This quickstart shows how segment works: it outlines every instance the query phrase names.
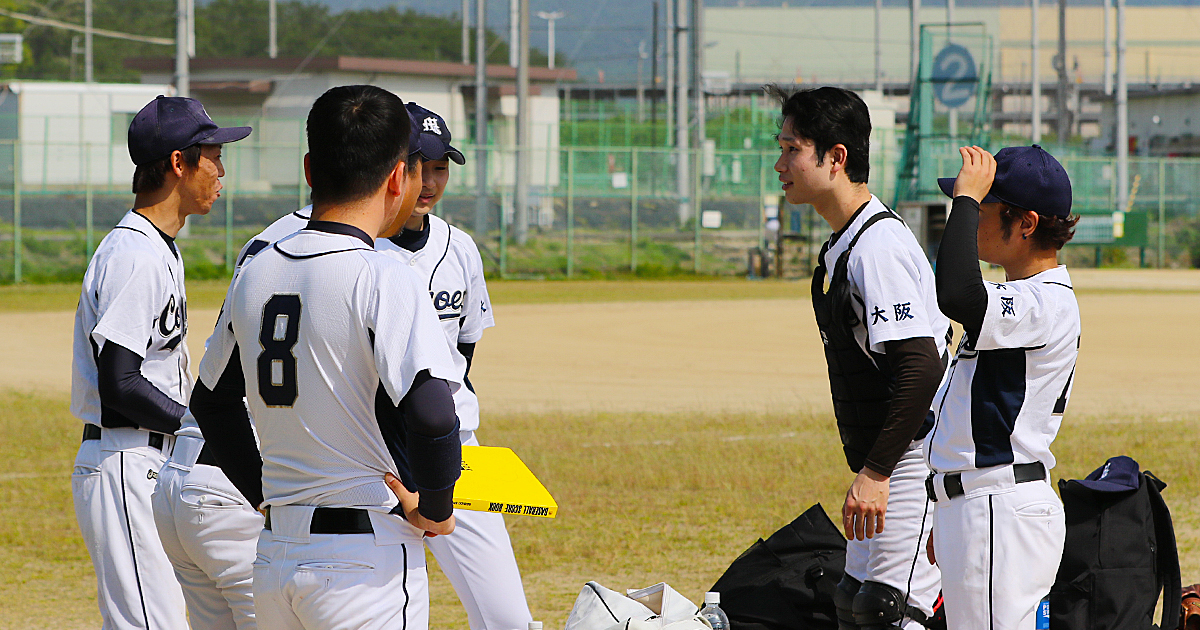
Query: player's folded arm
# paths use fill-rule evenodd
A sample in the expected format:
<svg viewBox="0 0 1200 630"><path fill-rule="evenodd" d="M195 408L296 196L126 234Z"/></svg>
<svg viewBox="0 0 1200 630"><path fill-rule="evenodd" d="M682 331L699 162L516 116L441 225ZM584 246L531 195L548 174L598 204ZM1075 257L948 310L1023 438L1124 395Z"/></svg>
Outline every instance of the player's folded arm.
<svg viewBox="0 0 1200 630"><path fill-rule="evenodd" d="M143 357L114 341L110 340L105 343L98 356L98 391L102 405L116 411L142 428L172 435L178 428L186 407L172 399L152 384L141 372Z"/></svg>
<svg viewBox="0 0 1200 630"><path fill-rule="evenodd" d="M400 405L403 412L407 456L413 481L420 494L419 511L421 515L435 522L440 522L449 518L453 511L453 489L461 471L461 444L459 438L459 424L450 387L447 381L432 377L426 369L418 373Z"/></svg>
<svg viewBox="0 0 1200 630"><path fill-rule="evenodd" d="M245 382L238 348L235 344L224 370L216 384L210 390L203 377L198 380L192 393L189 407L205 439L206 444L224 473L250 503L257 508L264 500L262 492L262 461L249 415L243 400L245 393Z"/></svg>
<svg viewBox="0 0 1200 630"><path fill-rule="evenodd" d="M888 412L878 437L865 461L865 467L889 477L920 429L941 381L944 367L934 339L930 337L917 337L908 339L885 342L886 355L895 378L895 385Z"/></svg>
<svg viewBox="0 0 1200 630"><path fill-rule="evenodd" d="M960 323L972 338L977 338L983 324L988 298L979 265L977 237L979 221L979 203L970 197L960 196L953 200L952 210L946 224L937 257L935 276L939 309L949 318Z"/></svg>

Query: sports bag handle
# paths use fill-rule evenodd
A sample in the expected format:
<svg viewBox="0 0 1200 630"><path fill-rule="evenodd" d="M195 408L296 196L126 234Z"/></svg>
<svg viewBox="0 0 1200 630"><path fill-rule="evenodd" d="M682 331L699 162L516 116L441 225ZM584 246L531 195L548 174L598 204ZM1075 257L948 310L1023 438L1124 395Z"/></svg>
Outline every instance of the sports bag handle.
<svg viewBox="0 0 1200 630"><path fill-rule="evenodd" d="M1158 543L1157 558L1157 570L1163 585L1163 609L1160 624L1160 629L1167 630L1178 628L1181 611L1181 573L1177 545L1170 512L1161 494L1161 490L1165 488L1166 484L1149 471L1143 471L1154 519L1155 535Z"/></svg>

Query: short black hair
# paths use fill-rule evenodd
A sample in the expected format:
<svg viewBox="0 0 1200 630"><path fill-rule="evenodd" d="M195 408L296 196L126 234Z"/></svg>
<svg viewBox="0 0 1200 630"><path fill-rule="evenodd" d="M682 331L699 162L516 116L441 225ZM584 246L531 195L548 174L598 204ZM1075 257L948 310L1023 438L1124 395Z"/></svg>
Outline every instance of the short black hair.
<svg viewBox="0 0 1200 630"><path fill-rule="evenodd" d="M1038 213L1038 223L1031 237L1036 247L1044 250L1048 249L1061 250L1074 236L1074 229L1079 220L1079 215L1070 215L1066 217L1050 216ZM1003 235L1006 240L1011 236L1013 227L1021 218L1027 210L1002 202L1002 207L1000 215Z"/></svg>
<svg viewBox="0 0 1200 630"><path fill-rule="evenodd" d="M781 126L786 119L791 118L794 131L802 138L813 141L818 165L822 164L825 154L837 144L845 145L848 153L845 172L852 183L867 183L869 176L869 152L871 128L869 109L858 95L848 90L834 87L825 87L801 90L789 93L778 85L768 85L767 92L781 102Z"/></svg>
<svg viewBox="0 0 1200 630"><path fill-rule="evenodd" d="M307 131L312 198L315 203L342 203L361 199L375 192L399 162L408 160L407 151L411 130L411 119L402 99L388 91L371 85L351 85L331 88L314 102L307 119Z"/></svg>
<svg viewBox="0 0 1200 630"><path fill-rule="evenodd" d="M164 185L167 171L171 168L171 158L172 154L158 160L141 165L136 166L132 182L132 190L133 194L146 193L157 190ZM201 144L194 144L181 150L183 163L190 168L195 168L199 165L201 154Z"/></svg>

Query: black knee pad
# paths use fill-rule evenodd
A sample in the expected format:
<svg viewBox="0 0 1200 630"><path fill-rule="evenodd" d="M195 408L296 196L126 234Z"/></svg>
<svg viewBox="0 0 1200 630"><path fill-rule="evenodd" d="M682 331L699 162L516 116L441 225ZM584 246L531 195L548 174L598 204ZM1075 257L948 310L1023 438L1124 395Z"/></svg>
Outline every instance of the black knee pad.
<svg viewBox="0 0 1200 630"><path fill-rule="evenodd" d="M853 601L863 584L845 573L842 579L838 584L833 595L833 600L837 614L839 630L860 630L853 616Z"/></svg>
<svg viewBox="0 0 1200 630"><path fill-rule="evenodd" d="M878 582L866 581L854 597L852 607L854 620L862 630L888 630L899 628L907 607L904 595L897 588Z"/></svg>

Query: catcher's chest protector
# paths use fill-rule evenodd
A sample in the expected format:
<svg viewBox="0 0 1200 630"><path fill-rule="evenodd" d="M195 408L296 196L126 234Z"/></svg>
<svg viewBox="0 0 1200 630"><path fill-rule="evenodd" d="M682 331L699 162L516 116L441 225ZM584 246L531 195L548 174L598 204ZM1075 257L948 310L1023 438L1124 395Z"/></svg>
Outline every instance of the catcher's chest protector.
<svg viewBox="0 0 1200 630"><path fill-rule="evenodd" d="M876 222L885 219L900 219L889 212L877 214L867 219L835 263L828 292L823 291L827 271L823 260L829 248L828 241L821 249L812 281L811 292L816 321L822 338L828 371L835 416L848 465L854 473L861 470L870 451L877 439L889 408L894 388L894 380L885 355L865 351L856 341L853 330L861 321L854 306L847 269L849 257L862 234Z"/></svg>
<svg viewBox="0 0 1200 630"><path fill-rule="evenodd" d="M1066 537L1063 557L1050 597L1050 630L1147 630L1152 627L1152 618L1161 590L1165 598L1160 628L1173 630L1177 627L1180 610L1180 571L1171 517L1160 492L1167 485L1147 471L1140 473L1139 489L1120 492L1104 492L1085 487L1076 480L1059 480L1059 487L1066 514Z"/></svg>

